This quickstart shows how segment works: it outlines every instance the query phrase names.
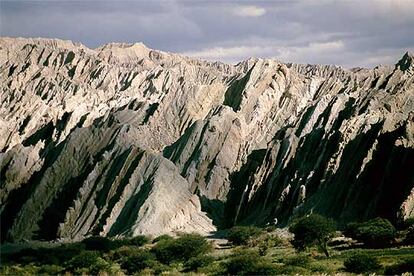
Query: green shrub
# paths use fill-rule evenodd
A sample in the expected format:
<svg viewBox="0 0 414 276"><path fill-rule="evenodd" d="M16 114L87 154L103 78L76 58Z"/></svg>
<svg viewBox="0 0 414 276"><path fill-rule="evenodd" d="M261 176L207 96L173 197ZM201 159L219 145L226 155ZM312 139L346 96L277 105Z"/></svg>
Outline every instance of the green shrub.
<svg viewBox="0 0 414 276"><path fill-rule="evenodd" d="M127 270L128 274L132 274L136 272L139 272L144 269L153 267L154 263L156 262L155 257L149 250L137 249L132 252L131 251L129 255L122 257L119 262L121 266L122 269Z"/></svg>
<svg viewBox="0 0 414 276"><path fill-rule="evenodd" d="M99 236L92 236L94 237L89 237L83 240L81 243L85 245L85 249L88 250L93 250L106 252L111 250L115 248L118 243L113 241L108 238Z"/></svg>
<svg viewBox="0 0 414 276"><path fill-rule="evenodd" d="M274 225L270 225L272 226L266 226L264 230L269 233L274 231L277 230L278 227Z"/></svg>
<svg viewBox="0 0 414 276"><path fill-rule="evenodd" d="M101 257L97 257L96 262L90 266L87 270L89 274L97 274L101 272L111 272L112 270L112 265ZM76 270L75 271L76 273Z"/></svg>
<svg viewBox="0 0 414 276"><path fill-rule="evenodd" d="M240 250L235 252L225 264L226 270L228 274L233 275L239 275L248 274L251 270L258 262L262 258L256 251L250 250Z"/></svg>
<svg viewBox="0 0 414 276"><path fill-rule="evenodd" d="M34 249L30 248L26 248L11 254L6 258L21 264L36 263L40 262L39 261L39 256L45 254L39 254L39 250ZM3 255L2 258L3 260Z"/></svg>
<svg viewBox="0 0 414 276"><path fill-rule="evenodd" d="M319 275L323 274L326 275L332 275L336 273L335 269L334 269L329 266L322 263L316 263L314 262L307 265L306 269L316 273Z"/></svg>
<svg viewBox="0 0 414 276"><path fill-rule="evenodd" d="M266 234L259 236L256 240L255 238L252 242L253 245L258 247L259 251L260 256L265 256L270 248L272 248L280 245L284 242L276 235L272 235L267 233Z"/></svg>
<svg viewBox="0 0 414 276"><path fill-rule="evenodd" d="M77 243L71 244L64 244L60 246L56 247L48 248L41 247L36 249L28 248L21 250L18 252L9 255L7 258L16 262L23 264L35 263L40 265L45 264L55 265L59 265L67 261L80 254L84 249L84 245Z"/></svg>
<svg viewBox="0 0 414 276"><path fill-rule="evenodd" d="M294 239L292 242L293 245L297 250L302 251L308 247L313 245L317 245L320 250L329 258L329 253L327 248L327 244L333 235L335 230L333 221L322 216L317 214L312 214L307 216L300 219L296 222L290 227L290 231L294 234Z"/></svg>
<svg viewBox="0 0 414 276"><path fill-rule="evenodd" d="M67 262L65 266L72 270L73 270L77 268L88 268L94 264L95 264L98 258L100 258L100 253L96 251L83 251L78 255L74 257L70 260Z"/></svg>
<svg viewBox="0 0 414 276"><path fill-rule="evenodd" d="M154 239L153 239L152 243L156 243L160 241L167 240L171 240L175 239L171 236L166 234L162 234L164 235L161 235L157 237Z"/></svg>
<svg viewBox="0 0 414 276"><path fill-rule="evenodd" d="M188 271L196 271L200 268L206 267L210 265L214 262L214 257L213 257L209 255L201 255L199 256L190 258L185 264L185 270Z"/></svg>
<svg viewBox="0 0 414 276"><path fill-rule="evenodd" d="M156 261L152 264L151 271L153 272L152 274L158 275L171 269L170 268L170 267L161 263L157 261Z"/></svg>
<svg viewBox="0 0 414 276"><path fill-rule="evenodd" d="M389 245L394 239L396 235L396 230L394 226L386 219L380 218L376 218L366 222L358 224L352 224L352 229L347 230L347 234L352 238L364 243L365 246L376 248L383 247Z"/></svg>
<svg viewBox="0 0 414 276"><path fill-rule="evenodd" d="M280 275L281 273L280 268L269 262L263 260L263 261L257 263L254 267L249 270L247 274L250 275Z"/></svg>
<svg viewBox="0 0 414 276"><path fill-rule="evenodd" d="M0 268L0 275L5 276L27 275L28 276L33 275L37 275L38 268L36 266L30 265L21 266L17 265L7 266L1 265Z"/></svg>
<svg viewBox="0 0 414 276"><path fill-rule="evenodd" d="M109 260L114 261L119 263L121 259L131 256L135 254L135 251L140 250L140 248L133 246L123 246L111 251L107 254L106 253L106 258Z"/></svg>
<svg viewBox="0 0 414 276"><path fill-rule="evenodd" d="M391 266L388 266L385 270L385 274L388 275L401 275L408 272L410 273L414 273L414 258L406 260Z"/></svg>
<svg viewBox="0 0 414 276"><path fill-rule="evenodd" d="M309 271L306 269L302 267L296 266L289 266L285 265L279 269L281 271L277 274L280 275L310 275Z"/></svg>
<svg viewBox="0 0 414 276"><path fill-rule="evenodd" d="M197 256L210 252L212 248L211 244L207 240L206 238L198 234L184 234L176 239L167 239L159 241L152 249L152 251L156 256L159 261L163 263L168 264L174 261L184 261Z"/></svg>
<svg viewBox="0 0 414 276"><path fill-rule="evenodd" d="M409 228L406 233L404 239L404 243L408 245L414 245L414 226L413 226Z"/></svg>
<svg viewBox="0 0 414 276"><path fill-rule="evenodd" d="M381 268L381 266L378 261L376 257L372 256L369 255L365 253L360 252L354 254L346 259L344 262L345 271L353 273L361 273L374 272Z"/></svg>
<svg viewBox="0 0 414 276"><path fill-rule="evenodd" d="M150 240L147 236L141 235L134 237L128 240L128 245L138 246L142 246L149 243L150 241Z"/></svg>
<svg viewBox="0 0 414 276"><path fill-rule="evenodd" d="M229 231L227 238L232 244L237 245L247 245L251 239L255 238L261 234L261 229L253 226L236 226L232 228Z"/></svg>
<svg viewBox="0 0 414 276"><path fill-rule="evenodd" d="M39 275L45 274L46 275L55 275L62 274L62 273L64 270L64 268L58 265L45 265L41 266L38 272Z"/></svg>
<svg viewBox="0 0 414 276"><path fill-rule="evenodd" d="M69 260L78 255L83 251L85 250L85 248L84 244L78 243L70 243L68 244L64 244L56 248L52 248L49 252L48 254L53 256L53 257L58 259L60 261L57 263L52 263L55 264L61 264Z"/></svg>
<svg viewBox="0 0 414 276"><path fill-rule="evenodd" d="M355 239L355 236L358 228L361 224L362 223L353 222L346 224L344 231L343 229L343 234L347 237L349 237Z"/></svg>
<svg viewBox="0 0 414 276"><path fill-rule="evenodd" d="M283 263L288 266L296 266L305 268L308 267L311 261L311 257L307 256L309 255L301 254L297 254L297 255L290 257L287 258L283 260Z"/></svg>
<svg viewBox="0 0 414 276"><path fill-rule="evenodd" d="M236 252L224 263L225 269L225 273L232 275L273 275L280 274L280 272L276 266L268 262L255 251L251 250L241 250Z"/></svg>

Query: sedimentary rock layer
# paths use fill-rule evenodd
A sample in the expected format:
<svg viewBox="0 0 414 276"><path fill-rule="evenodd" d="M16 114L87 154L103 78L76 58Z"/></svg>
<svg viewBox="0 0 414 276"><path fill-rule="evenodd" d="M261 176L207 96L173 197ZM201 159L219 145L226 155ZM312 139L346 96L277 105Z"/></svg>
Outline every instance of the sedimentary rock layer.
<svg viewBox="0 0 414 276"><path fill-rule="evenodd" d="M205 233L237 223L265 224L277 218L281 226L293 217L310 212L318 212L342 222L380 216L399 220L414 216L414 57L407 52L395 66L379 66L373 69L344 69L336 66L288 64L268 59L250 59L234 65L203 61L150 49L142 44L109 44L94 50L69 41L42 39L22 39L0 38L0 168L1 240L43 239L78 239L89 235L130 236L142 233L155 235L177 231L195 231Z"/></svg>

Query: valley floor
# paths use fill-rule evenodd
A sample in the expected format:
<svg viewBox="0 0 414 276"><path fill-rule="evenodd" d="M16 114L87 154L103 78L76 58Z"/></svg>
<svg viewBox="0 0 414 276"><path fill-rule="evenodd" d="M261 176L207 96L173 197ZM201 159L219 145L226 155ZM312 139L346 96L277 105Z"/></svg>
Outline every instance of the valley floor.
<svg viewBox="0 0 414 276"><path fill-rule="evenodd" d="M298 253L287 240L283 240L277 245L263 250L259 245L233 246L224 239L210 239L207 243L214 245L212 250L194 257L179 260L164 258L167 254L175 254L166 247L160 256L159 245L164 244L166 240L178 240L165 236L151 240L142 236L135 239L125 240L117 245L112 244L108 247L103 239L91 245L96 248L88 248L91 244L84 246L83 242L70 244L37 242L22 244L6 244L1 247L1 266L0 275L154 275L158 274L171 275L187 274L194 275L231 275L235 274L256 275L308 275L333 274L352 275L344 268L344 262L355 254L361 254L376 258L380 265L372 273L383 274L406 272L411 276L414 271L414 246L403 246L378 249L360 248L343 244L329 247L330 257L326 257L315 248L311 248L304 252ZM176 250L180 250L178 246L173 246ZM256 270L250 270L256 266ZM193 245L189 244L188 249Z"/></svg>

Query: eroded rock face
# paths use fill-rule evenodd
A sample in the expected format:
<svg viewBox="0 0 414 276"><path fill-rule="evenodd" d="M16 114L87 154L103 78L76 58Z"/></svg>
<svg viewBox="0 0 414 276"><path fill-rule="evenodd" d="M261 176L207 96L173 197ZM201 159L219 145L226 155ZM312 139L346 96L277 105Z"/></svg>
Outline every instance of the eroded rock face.
<svg viewBox="0 0 414 276"><path fill-rule="evenodd" d="M382 216L395 220L413 217L414 159L414 71L413 56L407 53L395 66L380 66L374 69L344 69L334 66L286 64L274 60L250 59L235 65L207 62L149 49L142 44L109 44L97 49L61 40L0 38L0 67L1 95L0 102L1 234L3 240L40 239L77 239L94 234L111 236L167 233L177 231L194 231L205 233L240 222L259 223L273 222L276 217L282 225L294 216L312 211L333 217L340 222Z"/></svg>

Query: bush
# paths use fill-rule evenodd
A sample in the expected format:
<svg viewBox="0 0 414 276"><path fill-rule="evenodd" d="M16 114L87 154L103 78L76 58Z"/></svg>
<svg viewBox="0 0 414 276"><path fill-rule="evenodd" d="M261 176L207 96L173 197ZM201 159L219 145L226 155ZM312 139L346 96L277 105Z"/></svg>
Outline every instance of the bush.
<svg viewBox="0 0 414 276"><path fill-rule="evenodd" d="M346 225L344 230L343 232L344 236L355 239L355 237L358 227L362 224L355 222L351 222Z"/></svg>
<svg viewBox="0 0 414 276"><path fill-rule="evenodd" d="M396 230L394 226L386 219L380 218L376 218L366 222L358 224L355 223L351 224L351 227L348 227L347 234L352 238L364 243L367 246L377 248L386 246L390 244L394 239L396 235Z"/></svg>
<svg viewBox="0 0 414 276"><path fill-rule="evenodd" d="M43 255L47 256L47 254L39 254L39 250L47 250L45 249L41 249L26 248L14 253L13 253L6 257L8 259L11 261L17 262L21 264L36 263L40 262L40 256ZM3 256L1 256L2 258L3 260Z"/></svg>
<svg viewBox="0 0 414 276"><path fill-rule="evenodd" d="M169 236L171 235L164 234L165 235L161 235L155 238L152 242L152 243L156 243L163 240L173 240L173 237Z"/></svg>
<svg viewBox="0 0 414 276"><path fill-rule="evenodd" d="M224 263L226 274L235 275L273 275L280 274L280 272L276 266L268 262L255 251L251 250L241 250L234 253L227 262Z"/></svg>
<svg viewBox="0 0 414 276"><path fill-rule="evenodd" d="M197 256L210 252L212 248L211 244L207 240L206 238L198 234L184 234L176 239L168 239L159 241L152 249L152 251L156 256L159 261L163 263L168 264L174 261L184 261Z"/></svg>
<svg viewBox="0 0 414 276"><path fill-rule="evenodd" d="M150 241L150 240L147 236L141 235L134 237L128 240L128 245L138 246L142 246L149 243Z"/></svg>
<svg viewBox="0 0 414 276"><path fill-rule="evenodd" d="M406 260L391 266L388 266L385 270L385 274L388 275L401 275L408 272L410 273L414 273L414 258Z"/></svg>
<svg viewBox="0 0 414 276"><path fill-rule="evenodd" d="M162 274L162 273L170 270L171 268L168 266L161 263L157 261L155 261L152 265L150 269L146 269L144 270L139 274L138 275L158 275ZM135 275L137 275L136 273Z"/></svg>
<svg viewBox="0 0 414 276"><path fill-rule="evenodd" d="M376 258L365 253L359 252L361 253L356 253L346 259L344 262L345 271L353 273L360 273L373 272L381 268L381 266Z"/></svg>
<svg viewBox="0 0 414 276"><path fill-rule="evenodd" d="M27 275L37 275L38 268L35 266L31 265L19 266L20 265L7 266L1 265L0 268L0 275L5 276Z"/></svg>
<svg viewBox="0 0 414 276"><path fill-rule="evenodd" d="M64 270L64 268L60 266L56 265L45 265L41 266L38 272L38 274L51 275L57 275L62 274L62 273Z"/></svg>
<svg viewBox="0 0 414 276"><path fill-rule="evenodd" d="M94 264L93 264L86 270L88 274L98 274L102 272L109 272L112 274L111 272L120 270L120 268L119 266L115 268L113 268L111 264L102 258L100 257L99 256ZM76 270L75 273L77 272Z"/></svg>
<svg viewBox="0 0 414 276"><path fill-rule="evenodd" d="M333 221L317 214L311 214L311 215L304 217L300 219L290 227L290 231L294 234L294 239L292 242L293 245L297 250L302 251L308 247L313 245L317 245L320 250L329 258L329 253L327 249L327 244L330 239L333 235L335 230Z"/></svg>
<svg viewBox="0 0 414 276"><path fill-rule="evenodd" d="M230 229L228 234L227 239L235 245L247 245L251 239L255 238L261 234L261 229L256 227L250 226L236 226Z"/></svg>
<svg viewBox="0 0 414 276"><path fill-rule="evenodd" d="M311 257L307 256L309 255L301 254L300 254L290 257L287 258L282 261L285 265L290 266L296 266L305 268L308 267L311 261Z"/></svg>
<svg viewBox="0 0 414 276"><path fill-rule="evenodd" d="M406 234L404 238L404 243L408 245L414 245L414 226L413 226L408 229Z"/></svg>
<svg viewBox="0 0 414 276"><path fill-rule="evenodd" d="M254 240L254 245L257 246L258 246L259 252L259 253L261 256L265 256L270 248L272 248L279 245L283 243L283 242L278 236L269 234L267 234L260 236L258 239Z"/></svg>
<svg viewBox="0 0 414 276"><path fill-rule="evenodd" d="M101 259L99 252L95 251L83 251L78 255L73 258L64 265L72 271L74 271L80 268L89 268L97 264L99 259Z"/></svg>
<svg viewBox="0 0 414 276"><path fill-rule="evenodd" d="M89 237L83 240L81 243L85 245L85 249L88 250L93 250L106 252L111 250L115 248L118 243L118 242L110 240L109 238L97 236L92 236L94 237Z"/></svg>
<svg viewBox="0 0 414 276"><path fill-rule="evenodd" d="M6 258L22 264L34 263L42 265L42 264L59 265L67 261L80 254L84 249L84 244L74 243L72 244L64 244L60 246L51 248L42 248L42 247L35 249L31 248L27 248L15 253L9 255Z"/></svg>
<svg viewBox="0 0 414 276"><path fill-rule="evenodd" d="M127 270L128 274L132 274L136 272L139 272L144 269L153 267L155 262L156 262L155 257L149 250L137 249L132 252L128 255L120 259L119 263L120 263L122 269Z"/></svg>
<svg viewBox="0 0 414 276"><path fill-rule="evenodd" d="M185 270L188 271L196 271L200 268L206 267L210 265L214 262L214 257L207 255L199 255L201 256L194 257L189 259L185 264Z"/></svg>
<svg viewBox="0 0 414 276"><path fill-rule="evenodd" d="M271 263L264 261L260 261L248 271L247 275L280 275L281 273L280 269L278 267Z"/></svg>
<svg viewBox="0 0 414 276"><path fill-rule="evenodd" d="M109 260L114 261L119 263L121 259L126 258L130 256L134 255L136 250L140 250L139 248L132 246L123 246L121 247L111 251L107 254L106 253L106 258Z"/></svg>

